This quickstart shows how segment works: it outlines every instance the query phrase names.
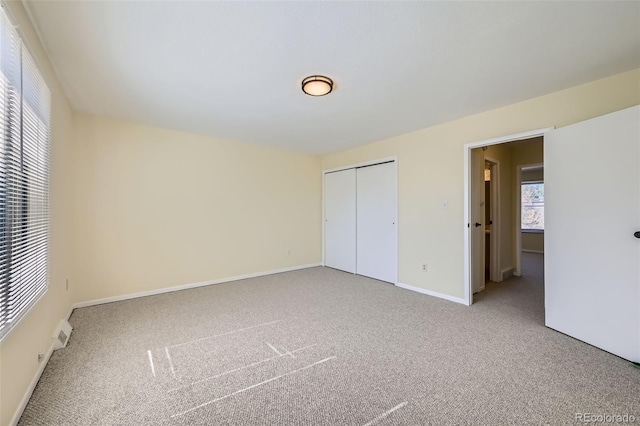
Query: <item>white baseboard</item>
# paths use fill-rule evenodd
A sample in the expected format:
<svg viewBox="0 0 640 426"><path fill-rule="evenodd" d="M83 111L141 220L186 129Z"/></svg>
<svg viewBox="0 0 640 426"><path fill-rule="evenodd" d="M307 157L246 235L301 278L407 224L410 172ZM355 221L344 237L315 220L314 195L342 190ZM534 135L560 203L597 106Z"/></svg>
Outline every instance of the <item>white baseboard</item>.
<svg viewBox="0 0 640 426"><path fill-rule="evenodd" d="M54 350L54 344L53 341L45 354L36 372L12 418L9 424L11 426L16 426L20 419L43 372ZM72 305L69 310L64 319L68 321L74 309Z"/></svg>
<svg viewBox="0 0 640 426"><path fill-rule="evenodd" d="M40 378L53 352L54 348L53 343L52 343L46 353L43 360L41 361L37 371L27 389L9 424L11 426L17 425L23 413Z"/></svg>
<svg viewBox="0 0 640 426"><path fill-rule="evenodd" d="M503 269L501 272L502 280L504 281L514 276L514 267L510 267Z"/></svg>
<svg viewBox="0 0 640 426"><path fill-rule="evenodd" d="M520 250L523 252L529 253L544 254L544 251L541 250L525 249Z"/></svg>
<svg viewBox="0 0 640 426"><path fill-rule="evenodd" d="M75 309L73 305L72 305L69 310L64 319L67 321L68 321L71 316L71 313L72 315L74 309Z"/></svg>
<svg viewBox="0 0 640 426"><path fill-rule="evenodd" d="M421 288L398 282L395 286L405 289L424 294L435 297L462 304L467 306L467 302L464 299L441 293Z"/></svg>
<svg viewBox="0 0 640 426"><path fill-rule="evenodd" d="M98 299L75 303L73 309L120 301L172 292L205 286L218 284L252 278L280 273L287 272L321 266L320 263L309 264L291 267L236 276L213 280L157 289L146 291Z"/></svg>

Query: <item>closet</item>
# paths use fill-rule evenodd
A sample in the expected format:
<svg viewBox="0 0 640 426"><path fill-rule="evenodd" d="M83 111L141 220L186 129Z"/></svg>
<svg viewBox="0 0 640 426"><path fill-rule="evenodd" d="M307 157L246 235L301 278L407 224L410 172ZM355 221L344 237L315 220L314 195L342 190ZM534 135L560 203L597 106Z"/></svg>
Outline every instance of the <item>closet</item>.
<svg viewBox="0 0 640 426"><path fill-rule="evenodd" d="M324 249L325 266L393 283L397 281L397 202L396 161L389 161L380 163L334 171L326 172L324 176Z"/></svg>

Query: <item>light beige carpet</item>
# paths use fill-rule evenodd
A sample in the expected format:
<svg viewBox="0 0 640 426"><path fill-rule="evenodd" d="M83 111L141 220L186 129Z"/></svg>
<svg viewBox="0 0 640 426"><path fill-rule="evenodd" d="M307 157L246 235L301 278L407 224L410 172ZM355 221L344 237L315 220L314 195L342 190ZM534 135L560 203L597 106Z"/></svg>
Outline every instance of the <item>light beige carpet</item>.
<svg viewBox="0 0 640 426"><path fill-rule="evenodd" d="M640 371L624 360L543 326L542 256L526 255L524 277L497 284L489 283L485 292L476 296L477 303L469 307L408 291L374 280L321 267L75 310L70 321L75 328L68 347L54 353L20 421L21 425L134 425L146 424L189 425L318 425L575 424L576 414L640 416Z"/></svg>

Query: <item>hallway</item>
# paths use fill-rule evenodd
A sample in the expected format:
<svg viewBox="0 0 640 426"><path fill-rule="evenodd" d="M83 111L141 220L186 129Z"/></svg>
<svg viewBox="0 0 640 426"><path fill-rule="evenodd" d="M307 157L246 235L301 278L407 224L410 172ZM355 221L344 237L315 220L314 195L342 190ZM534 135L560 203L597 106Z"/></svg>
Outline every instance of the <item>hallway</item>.
<svg viewBox="0 0 640 426"><path fill-rule="evenodd" d="M514 277L499 283L487 281L485 285L485 291L478 293L474 295L474 305L481 305L485 309L500 306L500 310L510 305L518 314L526 316L535 323L544 325L544 254L522 252L522 276Z"/></svg>

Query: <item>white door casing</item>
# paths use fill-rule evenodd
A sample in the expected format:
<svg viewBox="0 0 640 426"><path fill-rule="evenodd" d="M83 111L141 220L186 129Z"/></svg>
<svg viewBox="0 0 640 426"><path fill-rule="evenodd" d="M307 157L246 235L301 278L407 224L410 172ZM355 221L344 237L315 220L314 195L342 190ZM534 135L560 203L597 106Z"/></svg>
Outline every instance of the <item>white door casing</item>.
<svg viewBox="0 0 640 426"><path fill-rule="evenodd" d="M640 105L549 132L545 136L544 163L545 167L545 322L547 326L631 361L640 362L640 239L634 237L634 231L640 231Z"/></svg>
<svg viewBox="0 0 640 426"><path fill-rule="evenodd" d="M356 273L356 172L354 168L340 171L332 172L324 174L324 232L325 266L331 267L352 273Z"/></svg>
<svg viewBox="0 0 640 426"><path fill-rule="evenodd" d="M480 148L471 150L471 220L469 224L471 236L471 276L472 294L485 290L485 194L484 171L484 154Z"/></svg>
<svg viewBox="0 0 640 426"><path fill-rule="evenodd" d="M467 305L472 305L472 300L473 264L472 245L473 229L470 225L472 221L472 193L471 189L472 173L472 153L473 149L478 148L537 137L542 136L552 128L544 128L515 134L507 135L485 140L468 143L463 146L464 182L464 267L464 300ZM501 264L500 268L506 265ZM495 227L499 230L499 226Z"/></svg>
<svg viewBox="0 0 640 426"><path fill-rule="evenodd" d="M485 156L485 161L491 162L491 176L490 191L491 215L490 219L485 217L485 224L492 222L490 226L491 231L490 238L490 280L494 282L502 282L501 260L500 258L501 252L500 250L501 246L500 242L501 228L501 216L500 207L501 195L500 180L501 176L500 171L500 161ZM488 201L485 198L485 203Z"/></svg>

